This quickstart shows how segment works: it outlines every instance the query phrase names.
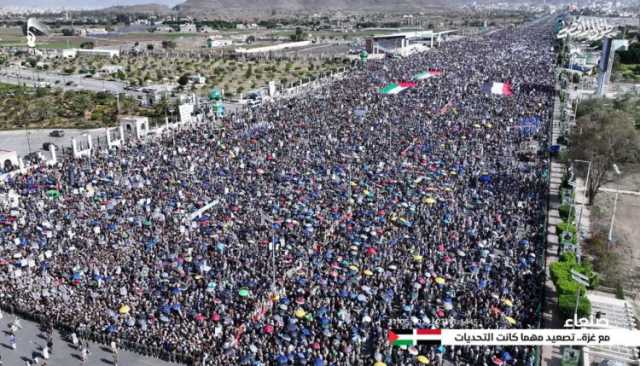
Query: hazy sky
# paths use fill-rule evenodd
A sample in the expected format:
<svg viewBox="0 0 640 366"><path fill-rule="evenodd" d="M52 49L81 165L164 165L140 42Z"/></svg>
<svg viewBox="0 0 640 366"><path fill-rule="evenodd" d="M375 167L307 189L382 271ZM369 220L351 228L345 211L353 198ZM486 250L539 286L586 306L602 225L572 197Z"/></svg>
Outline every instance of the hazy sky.
<svg viewBox="0 0 640 366"><path fill-rule="evenodd" d="M172 6L185 1L183 0L0 0L0 7L5 6L12 6L23 8L27 7L42 8L102 8L117 5L128 5L154 3Z"/></svg>

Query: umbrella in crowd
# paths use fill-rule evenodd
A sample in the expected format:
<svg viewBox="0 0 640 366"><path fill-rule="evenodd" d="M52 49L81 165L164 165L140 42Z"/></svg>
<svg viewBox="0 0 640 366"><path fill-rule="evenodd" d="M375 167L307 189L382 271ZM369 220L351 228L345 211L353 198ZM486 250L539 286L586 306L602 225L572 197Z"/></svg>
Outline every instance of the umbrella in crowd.
<svg viewBox="0 0 640 366"><path fill-rule="evenodd" d="M206 352L208 365L274 364L353 365L435 364L446 359L457 365L509 364L530 365L533 359L532 348L418 347L410 352L388 344L385 331L396 326L390 319L405 319L401 327L461 328L536 327L540 319L536 310L541 301L544 272L537 260L544 251L542 232L547 162L540 156L521 162L516 151L534 141L547 152L547 131L553 110L553 95L530 85L554 86L551 18L514 29L443 43L439 47L409 57L372 60L351 69L343 80L297 96L230 113L213 125L184 126L143 142L131 139L124 146L79 159L65 159L53 166L41 166L2 180L0 192L18 195L18 205L1 213L0 302L43 317L147 347L200 357ZM485 92L487 84L503 80L509 89L501 95ZM524 120L536 123L524 133L515 127ZM407 83L425 70L434 70L433 76Z"/></svg>

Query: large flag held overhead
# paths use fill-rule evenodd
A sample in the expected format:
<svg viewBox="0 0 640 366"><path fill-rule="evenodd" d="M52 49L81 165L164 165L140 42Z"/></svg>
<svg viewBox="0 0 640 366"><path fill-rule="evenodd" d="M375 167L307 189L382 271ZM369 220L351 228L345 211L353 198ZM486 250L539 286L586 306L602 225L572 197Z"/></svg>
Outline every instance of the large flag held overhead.
<svg viewBox="0 0 640 366"><path fill-rule="evenodd" d="M430 68L426 71L424 71L414 75L413 80L422 80L435 77L442 75L442 71L438 69L434 68Z"/></svg>
<svg viewBox="0 0 640 366"><path fill-rule="evenodd" d="M507 96L513 96L512 88L510 83L489 82L484 84L482 88L483 92L489 94L493 94Z"/></svg>
<svg viewBox="0 0 640 366"><path fill-rule="evenodd" d="M415 87L417 83L413 82L400 82L396 83L391 83L384 87L378 90L382 94L397 94L409 88Z"/></svg>
<svg viewBox="0 0 640 366"><path fill-rule="evenodd" d="M441 329L392 329L394 330L389 330L387 335L389 343L390 343L396 346L407 347L424 344L429 345L436 345L441 343L442 335Z"/></svg>

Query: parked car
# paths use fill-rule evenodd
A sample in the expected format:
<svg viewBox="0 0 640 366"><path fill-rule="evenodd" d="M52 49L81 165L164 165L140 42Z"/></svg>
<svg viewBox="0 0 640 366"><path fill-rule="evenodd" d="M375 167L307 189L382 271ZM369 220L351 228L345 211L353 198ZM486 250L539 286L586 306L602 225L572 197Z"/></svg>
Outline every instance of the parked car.
<svg viewBox="0 0 640 366"><path fill-rule="evenodd" d="M51 146L53 146L57 148L57 145L51 142L46 142L42 144L42 149L46 151L49 151Z"/></svg>
<svg viewBox="0 0 640 366"><path fill-rule="evenodd" d="M49 136L52 137L64 137L64 131L62 130L54 130L50 132Z"/></svg>
<svg viewBox="0 0 640 366"><path fill-rule="evenodd" d="M28 162L33 164L37 164L40 163L41 159L40 155L36 152L33 152L26 155L25 154L24 160Z"/></svg>
<svg viewBox="0 0 640 366"><path fill-rule="evenodd" d="M608 359L603 359L599 365L600 366L624 366L625 364L625 363L620 361Z"/></svg>

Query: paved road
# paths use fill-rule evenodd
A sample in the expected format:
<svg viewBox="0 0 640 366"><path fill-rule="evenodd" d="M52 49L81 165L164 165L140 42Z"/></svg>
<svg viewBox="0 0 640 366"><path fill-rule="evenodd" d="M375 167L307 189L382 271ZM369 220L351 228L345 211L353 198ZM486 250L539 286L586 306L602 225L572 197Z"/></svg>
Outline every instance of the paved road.
<svg viewBox="0 0 640 366"><path fill-rule="evenodd" d="M80 129L64 129L66 135L61 138L50 137L49 134L53 129L31 129L29 130L22 130L0 131L0 149L15 150L19 156L24 156L30 152L34 152L38 151L44 153L49 153L42 150L43 143L48 142L52 142L59 147L70 147L72 138L76 138L86 144L86 138L81 138L85 133L91 133L94 139L94 144L97 136L104 138L105 133L103 129L84 130Z"/></svg>
<svg viewBox="0 0 640 366"><path fill-rule="evenodd" d="M37 356L41 359L39 365L43 364L40 353L46 342L46 338L39 330L36 324L20 319L23 328L17 332L17 350L12 350L9 344L8 324L15 319L13 315L3 313L3 317L0 321L0 354L5 366L19 366L26 365L27 359L33 363L33 358ZM67 366L84 365L81 361L80 350L76 350L70 342L66 342L56 330L53 339L54 344L50 359L47 362L47 366ZM119 366L177 366L178 364L165 362L157 359L142 356L129 352L120 350L119 355ZM112 365L112 355L108 347L91 342L90 347L91 354L84 366L107 366Z"/></svg>
<svg viewBox="0 0 640 366"><path fill-rule="evenodd" d="M10 68L4 68L0 69L0 82L17 85L24 84L28 86L36 86L37 82L49 83L53 87L58 87L64 90L85 90L98 92L99 91L107 91L111 93L126 93L132 95L142 94L138 92L128 91L124 89L126 85L122 82L101 80L90 78L86 78L81 75L64 75L48 72L37 72L33 70L12 67ZM66 84L73 83L70 85Z"/></svg>

